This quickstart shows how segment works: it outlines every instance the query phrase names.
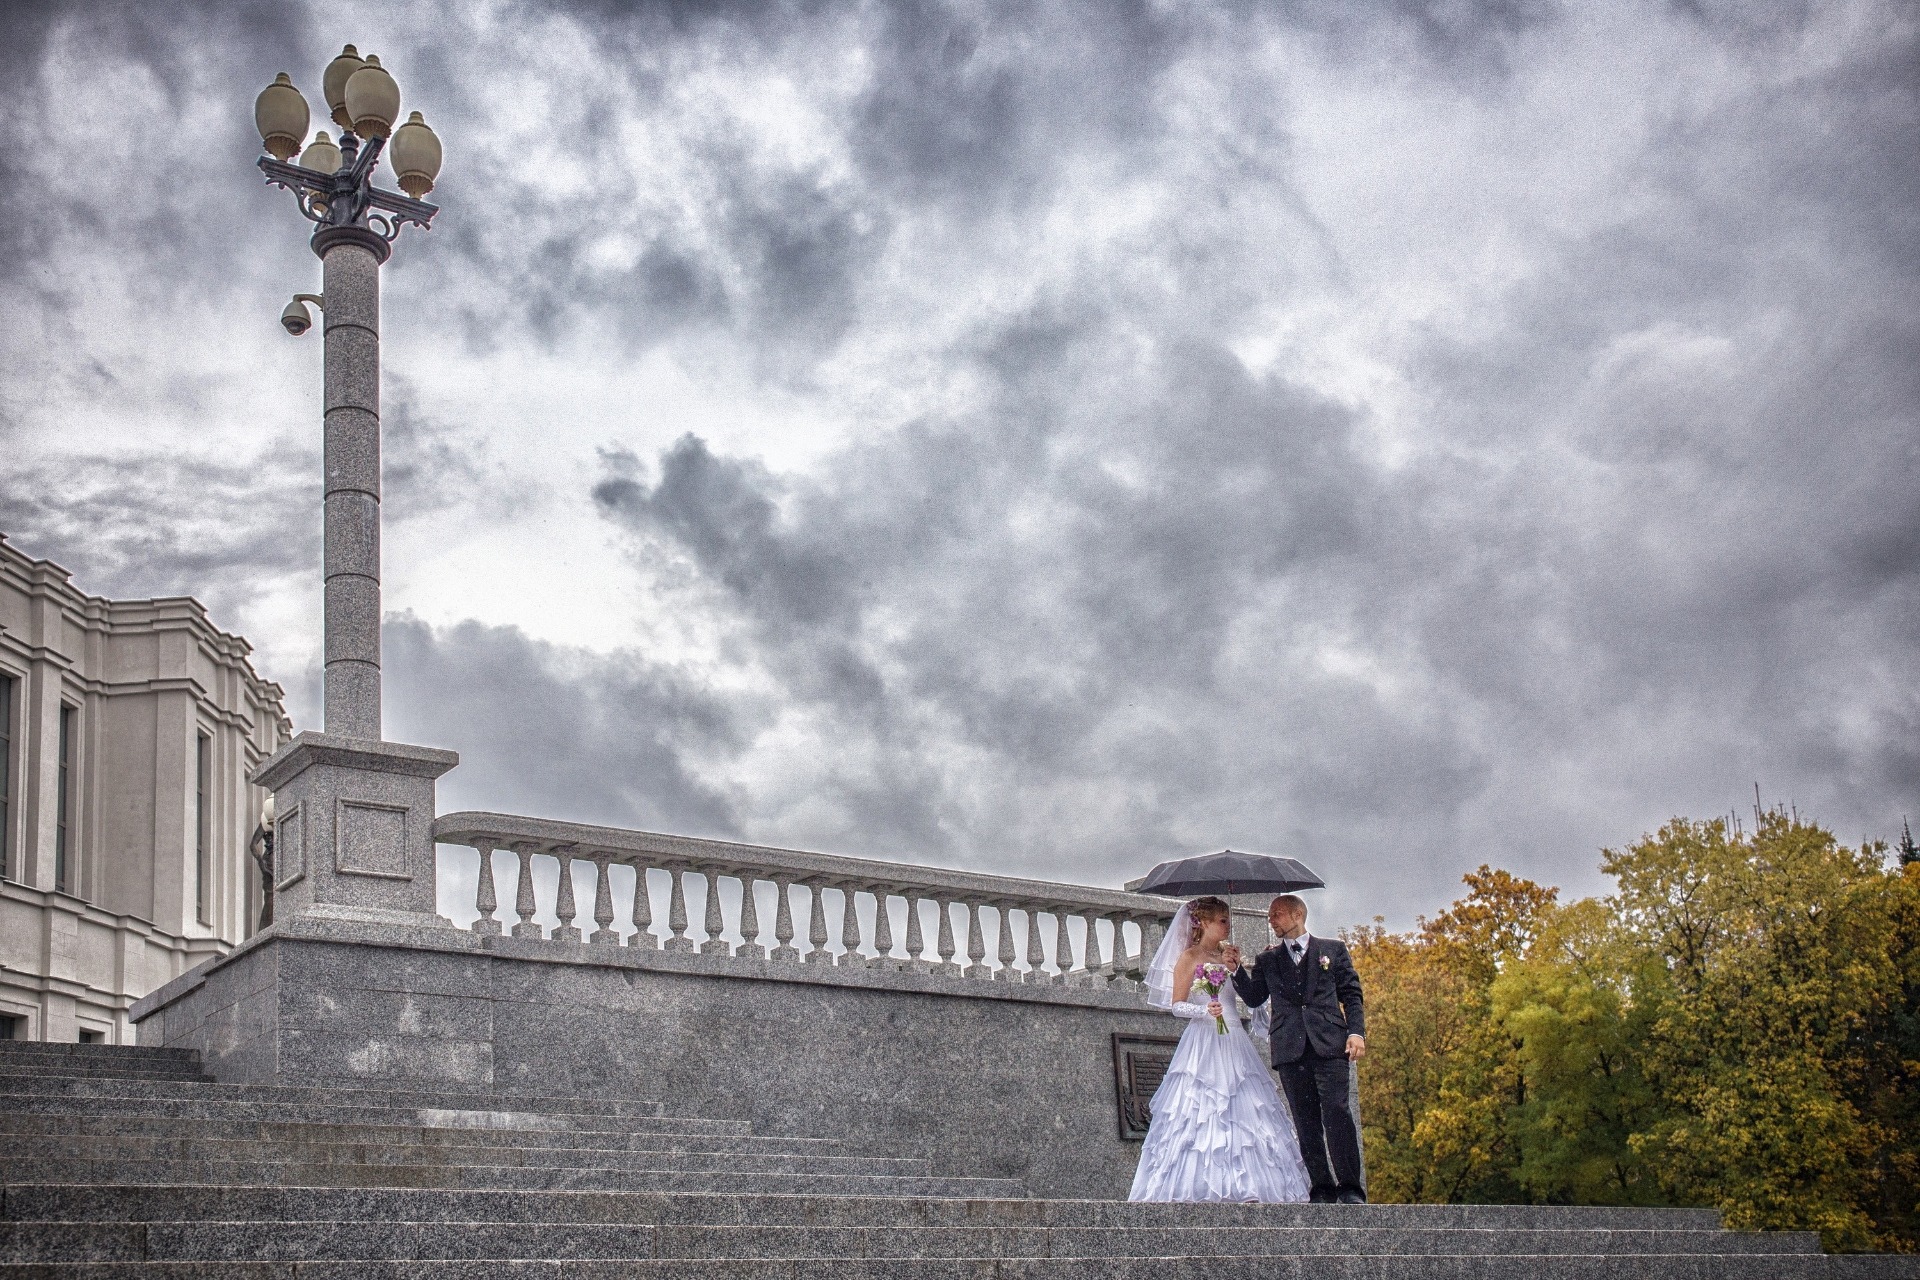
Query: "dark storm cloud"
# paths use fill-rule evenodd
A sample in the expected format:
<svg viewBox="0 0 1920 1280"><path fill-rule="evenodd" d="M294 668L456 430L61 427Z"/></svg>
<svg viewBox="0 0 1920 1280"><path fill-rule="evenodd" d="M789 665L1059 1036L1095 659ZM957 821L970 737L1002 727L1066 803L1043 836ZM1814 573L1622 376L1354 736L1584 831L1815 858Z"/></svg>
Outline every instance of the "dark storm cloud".
<svg viewBox="0 0 1920 1280"><path fill-rule="evenodd" d="M1743 95L1673 131L1636 166L1650 209L1560 248L1542 272L1493 298L1472 330L1435 330L1409 370L1428 407L1429 446L1411 466L1383 468L1355 444L1356 415L1281 379L1256 377L1172 311L1144 321L1127 294L1088 286L1018 315L957 351L991 386L978 413L872 435L797 477L684 440L661 456L657 481L611 476L594 497L640 544L676 546L749 625L782 687L879 754L823 768L846 808L839 841L877 829L968 857L1104 862L1121 830L1135 861L1174 851L1213 815L1220 838L1324 852L1354 878L1402 877L1378 901L1404 910L1484 854L1554 878L1583 870L1593 850L1682 810L1712 812L1752 780L1883 835L1914 802L1915 574L1915 297L1911 45L1903 43L1777 94ZM998 830L961 799L983 758L1044 790L1107 783L1128 795L1120 824L1063 832L1014 815ZM1486 6L1447 34L1437 9L1401 12L1436 52L1466 61L1552 15L1544 7ZM978 69L931 85L955 102L956 129L998 131L1001 159L1020 154L1013 81ZM966 145L926 126L927 179L910 197L939 196L943 163L980 187ZM906 46L934 67L971 65L979 47L923 21ZM1220 286L1204 250L1182 264L1193 287ZM887 162L910 173L921 143L893 140ZM1145 327L1150 359L1105 359Z"/></svg>
<svg viewBox="0 0 1920 1280"><path fill-rule="evenodd" d="M82 3L71 0L21 0L9 4L5 52L0 54L0 207L0 279L35 274L52 239L75 230L99 237L115 223L132 223L138 235L120 243L159 264L213 261L246 237L245 223L230 212L235 204L187 173L170 165L167 144L144 148L142 172L114 175L121 195L141 190L138 201L101 202L98 191L74 200L51 200L35 169L44 159L47 113L67 108L64 97L85 87L45 81L46 61L56 41L95 59L121 60L150 72L172 112L182 111L196 90L215 82L256 80L262 65L287 65L311 43L306 12L295 6L260 0L207 0L159 6L134 2ZM255 148L250 111L234 111L195 131L189 143L203 165L210 156L244 156ZM136 101L122 101L138 122L124 125L146 135L170 135L178 128L164 116L150 118Z"/></svg>
<svg viewBox="0 0 1920 1280"><path fill-rule="evenodd" d="M91 594L130 598L197 595L223 625L230 625L235 606L262 576L292 573L317 564L318 540L287 536L286 511L306 496L305 476L291 472L263 478L251 465L220 465L153 452L129 457L64 459L54 466L8 464L0 492L0 528L23 554L55 561L76 575L77 586Z"/></svg>
<svg viewBox="0 0 1920 1280"><path fill-rule="evenodd" d="M1162 126L1155 109L1155 79L1171 64L1196 20L1130 0L1099 5L1097 12L1072 5L954 4L912 0L877 7L878 21L868 49L876 64L870 88L856 107L849 132L868 179L909 199L951 205L970 211L1041 200L1062 176L1062 157L1092 146L1147 142Z"/></svg>
<svg viewBox="0 0 1920 1280"><path fill-rule="evenodd" d="M394 615L383 628L383 662L401 677L388 680L387 733L399 741L429 742L462 752L463 764L441 784L442 808L536 813L567 820L727 837L740 831L729 797L700 777L699 755L726 757L744 747L754 726L755 709L740 700L724 700L683 676L626 653L594 655L534 641L515 628L468 623L439 631L407 615Z"/></svg>
<svg viewBox="0 0 1920 1280"><path fill-rule="evenodd" d="M1376 52L1383 41L1405 42L1420 56L1425 68L1471 79L1500 76L1506 71L1514 38L1555 20L1561 6L1548 0L1392 0L1385 4L1317 4L1309 0L1285 0L1271 11L1284 23L1322 36L1332 50L1355 60Z"/></svg>
<svg viewBox="0 0 1920 1280"><path fill-rule="evenodd" d="M386 52L449 143L441 226L408 241L387 274L397 349L463 363L453 376L387 379L388 518L547 533L541 487L571 494L595 447L605 459L591 501L637 566L631 605L687 625L672 659L550 646L509 627L391 623L389 731L463 751L448 802L1115 882L1163 855L1228 844L1301 854L1336 875L1335 918L1430 910L1483 859L1561 882L1673 812L1720 812L1761 783L1857 839L1919 809L1920 442L1916 40L1883 13L1691 3L1624 11L1654 36L1535 0L1398 0L1390 5L620 4L448 8L428 40L395 25ZM1 437L52 400L154 425L156 443L47 459L0 448L0 528L116 595L188 590L214 601L313 570L311 455L287 423L263 423L256 460L193 455L195 428L242 369L159 377L84 329L88 288L118 289L130 311L196 292L270 315L315 270L281 193L245 192L250 95L283 65L310 90L326 57L307 9L29 7L0 60L0 331L17 371L0 388ZM157 135L91 192L72 184L85 138L25 150L55 124L40 79L127 66L215 123L209 136ZM531 350L588 412L555 411L536 461L512 458L428 391L525 367ZM633 368L653 360L721 393L677 444ZM770 462L789 410L845 443L795 465ZM719 424L743 384L770 397L747 430ZM557 606L501 574L502 618ZM1575 165L1608 175L1586 198L1554 190ZM630 406L593 400L609 373L644 389ZM1538 136L1606 118L1623 136ZM1348 361L1312 331L1354 324ZM195 180L224 148L232 183Z"/></svg>
<svg viewBox="0 0 1920 1280"><path fill-rule="evenodd" d="M1318 596L1323 610L1355 611L1414 524L1395 516L1392 487L1355 453L1352 414L1279 380L1256 378L1218 348L1171 340L1157 360L1093 398L1078 380L1045 395L1008 362L1011 412L988 412L962 423L919 424L849 449L809 480L780 478L686 438L661 457L658 483L611 475L594 493L603 510L634 533L676 544L753 625L765 661L787 691L881 753L822 770L846 814L831 840L881 853L891 842L1017 865L1044 852L1060 866L1093 867L1114 854L1115 831L988 830L958 795L972 779L933 765L958 746L1045 787L1079 786L1128 792L1124 858L1138 861L1179 851L1185 818L1233 786L1254 786L1274 809L1255 828L1269 846L1295 834L1282 817L1368 811L1392 827L1432 818L1471 800L1488 775L1484 760L1445 721L1389 705L1356 684L1300 670L1253 678L1227 657L1250 610L1290 583ZM1279 635L1253 639L1279 669L1296 662ZM1093 325L1075 339L1097 348L1107 335Z"/></svg>

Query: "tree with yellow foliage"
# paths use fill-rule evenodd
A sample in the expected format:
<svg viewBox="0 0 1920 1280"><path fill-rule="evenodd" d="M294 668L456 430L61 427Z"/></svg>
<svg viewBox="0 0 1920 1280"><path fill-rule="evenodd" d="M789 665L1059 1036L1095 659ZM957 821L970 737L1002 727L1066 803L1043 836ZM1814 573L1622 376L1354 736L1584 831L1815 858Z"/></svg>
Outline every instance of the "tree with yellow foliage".
<svg viewBox="0 0 1920 1280"><path fill-rule="evenodd" d="M1361 1074L1370 1188L1373 1200L1715 1205L1733 1226L1818 1229L1830 1248L1912 1248L1920 1243L1920 862L1888 868L1885 845L1845 848L1828 832L1787 812L1770 812L1750 834L1722 820L1677 820L1624 849L1603 851L1602 867L1618 886L1612 896L1559 905L1555 891L1486 867L1466 877L1466 895L1407 935L1376 926L1345 935L1369 991L1369 1055Z"/></svg>

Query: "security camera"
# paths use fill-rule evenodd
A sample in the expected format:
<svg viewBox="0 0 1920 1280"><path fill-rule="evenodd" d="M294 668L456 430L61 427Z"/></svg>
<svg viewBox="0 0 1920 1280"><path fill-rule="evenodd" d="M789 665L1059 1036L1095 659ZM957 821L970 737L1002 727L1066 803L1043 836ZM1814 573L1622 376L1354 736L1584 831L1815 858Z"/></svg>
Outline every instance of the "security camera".
<svg viewBox="0 0 1920 1280"><path fill-rule="evenodd" d="M308 294L297 294L282 312L281 323L289 334L297 337L303 334L311 328L313 323L311 314L308 310L306 304L311 303L324 309L324 303L320 296Z"/></svg>

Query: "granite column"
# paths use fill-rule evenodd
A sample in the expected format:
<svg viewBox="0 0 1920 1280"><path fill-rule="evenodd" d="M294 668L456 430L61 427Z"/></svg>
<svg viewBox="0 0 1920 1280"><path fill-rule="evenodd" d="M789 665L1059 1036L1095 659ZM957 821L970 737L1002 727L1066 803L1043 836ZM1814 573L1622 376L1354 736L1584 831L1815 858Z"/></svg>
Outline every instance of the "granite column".
<svg viewBox="0 0 1920 1280"><path fill-rule="evenodd" d="M382 737L381 672L379 333L379 269L391 251L385 240L365 227L326 227L313 236L313 248L323 261L324 331L324 732L341 737L378 740Z"/></svg>

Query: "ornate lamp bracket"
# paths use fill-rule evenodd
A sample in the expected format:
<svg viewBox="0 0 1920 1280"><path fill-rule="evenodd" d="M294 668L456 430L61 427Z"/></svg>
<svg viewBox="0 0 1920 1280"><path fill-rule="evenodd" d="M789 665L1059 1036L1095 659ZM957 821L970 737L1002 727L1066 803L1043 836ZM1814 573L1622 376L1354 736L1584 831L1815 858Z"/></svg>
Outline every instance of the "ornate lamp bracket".
<svg viewBox="0 0 1920 1280"><path fill-rule="evenodd" d="M371 186L371 174L385 141L374 137L363 146L351 133L342 136L343 167L330 175L262 155L257 162L268 185L283 187L294 194L303 216L323 228L363 227L389 244L396 239L402 227L409 224L428 230L438 206Z"/></svg>

